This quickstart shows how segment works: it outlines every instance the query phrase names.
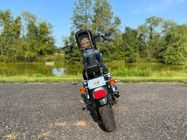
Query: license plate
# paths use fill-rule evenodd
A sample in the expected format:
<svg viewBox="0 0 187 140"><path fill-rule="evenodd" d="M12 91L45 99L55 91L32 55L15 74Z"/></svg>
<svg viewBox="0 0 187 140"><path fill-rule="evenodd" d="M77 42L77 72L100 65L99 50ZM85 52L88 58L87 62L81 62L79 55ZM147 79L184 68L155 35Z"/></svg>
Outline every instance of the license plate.
<svg viewBox="0 0 187 140"><path fill-rule="evenodd" d="M106 84L105 80L103 76L90 80L88 80L88 88L91 89L92 89L103 86Z"/></svg>

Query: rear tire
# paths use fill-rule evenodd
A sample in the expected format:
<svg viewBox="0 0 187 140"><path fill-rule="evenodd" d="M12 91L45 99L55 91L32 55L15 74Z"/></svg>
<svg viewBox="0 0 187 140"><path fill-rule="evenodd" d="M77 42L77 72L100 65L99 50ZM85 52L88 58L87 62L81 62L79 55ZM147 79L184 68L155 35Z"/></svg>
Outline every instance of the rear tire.
<svg viewBox="0 0 187 140"><path fill-rule="evenodd" d="M111 106L107 105L105 105L103 106L98 108L98 113L99 121L98 119L99 123L98 121L100 127L105 131L108 132L110 132L116 129L115 121L114 116L114 112Z"/></svg>

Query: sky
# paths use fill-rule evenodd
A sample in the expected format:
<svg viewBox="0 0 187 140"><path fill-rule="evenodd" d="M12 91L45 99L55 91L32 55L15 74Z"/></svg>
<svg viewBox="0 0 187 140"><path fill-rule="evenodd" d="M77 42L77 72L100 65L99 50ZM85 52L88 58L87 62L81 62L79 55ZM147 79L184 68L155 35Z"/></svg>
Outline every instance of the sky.
<svg viewBox="0 0 187 140"><path fill-rule="evenodd" d="M187 24L187 0L110 0L115 17L116 16L120 18L122 22L120 29L123 31L126 26L130 27L135 28L139 25L144 23L146 18L153 16L158 16L166 19L173 20L179 24ZM15 17L17 15L24 11L28 11L38 16L40 20L44 20L52 24L53 35L55 36L57 46L62 46L62 38L69 35L71 30L72 22L71 20L73 7L76 0L0 0L0 10L10 9Z"/></svg>

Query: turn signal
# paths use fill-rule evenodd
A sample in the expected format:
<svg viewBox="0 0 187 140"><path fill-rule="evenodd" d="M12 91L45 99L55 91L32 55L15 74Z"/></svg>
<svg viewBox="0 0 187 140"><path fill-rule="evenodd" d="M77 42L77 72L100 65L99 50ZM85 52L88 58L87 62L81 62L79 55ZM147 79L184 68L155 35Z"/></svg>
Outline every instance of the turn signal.
<svg viewBox="0 0 187 140"><path fill-rule="evenodd" d="M110 79L110 84L112 84L112 85L116 83L117 82L113 79Z"/></svg>
<svg viewBox="0 0 187 140"><path fill-rule="evenodd" d="M82 93L80 94L85 94L86 92L86 88L85 87L81 87L80 92Z"/></svg>

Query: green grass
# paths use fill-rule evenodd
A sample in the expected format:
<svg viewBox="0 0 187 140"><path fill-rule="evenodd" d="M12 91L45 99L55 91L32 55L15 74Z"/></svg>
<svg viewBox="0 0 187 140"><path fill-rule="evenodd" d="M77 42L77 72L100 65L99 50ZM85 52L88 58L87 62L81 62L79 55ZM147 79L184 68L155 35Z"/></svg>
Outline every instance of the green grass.
<svg viewBox="0 0 187 140"><path fill-rule="evenodd" d="M124 77L131 76L135 76L139 77L144 76L148 77L149 76L166 76L164 77L171 76L176 76L178 77L179 75L183 76L187 76L187 63L183 65L169 65L158 63L140 63L126 64L122 61L114 61L108 64L109 68L109 71L111 71L113 75L118 76L126 76Z"/></svg>
<svg viewBox="0 0 187 140"><path fill-rule="evenodd" d="M126 82L124 83L129 82L180 82L187 83L187 77L113 77L116 79L122 82Z"/></svg>
<svg viewBox="0 0 187 140"><path fill-rule="evenodd" d="M69 82L80 81L82 80L80 76L63 76L59 77L49 76L14 76L2 77L1 75L0 79L0 83L43 83L58 82Z"/></svg>
<svg viewBox="0 0 187 140"><path fill-rule="evenodd" d="M32 77L26 76L14 76L4 77L0 77L0 83L44 83L61 82L82 82L82 78L81 76L77 76L68 75L64 76L57 77L51 76L30 76ZM127 83L128 82L180 82L187 83L187 77L121 77L117 76L119 77L114 77L114 79L119 80L119 81Z"/></svg>

